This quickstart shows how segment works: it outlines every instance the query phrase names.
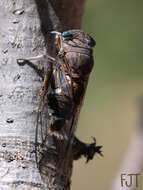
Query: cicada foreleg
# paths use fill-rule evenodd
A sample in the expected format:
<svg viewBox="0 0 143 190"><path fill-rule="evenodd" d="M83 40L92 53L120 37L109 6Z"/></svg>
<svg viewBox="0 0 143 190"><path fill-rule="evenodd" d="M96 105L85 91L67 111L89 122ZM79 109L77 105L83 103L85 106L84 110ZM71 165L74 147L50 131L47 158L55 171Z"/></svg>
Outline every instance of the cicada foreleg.
<svg viewBox="0 0 143 190"><path fill-rule="evenodd" d="M46 67L45 69L44 64L40 65L42 64L39 64L39 62L37 62L38 60L45 59L44 61L44 63L46 59L46 62L51 62L48 64L51 65L50 63L52 62L52 63L56 61L56 59L51 56L47 54L45 55L44 53L43 55L39 55L34 57L20 58L17 59L17 63L21 66L23 66L27 64L28 65L35 70L38 75L44 80L45 74L47 71L47 63L46 63Z"/></svg>

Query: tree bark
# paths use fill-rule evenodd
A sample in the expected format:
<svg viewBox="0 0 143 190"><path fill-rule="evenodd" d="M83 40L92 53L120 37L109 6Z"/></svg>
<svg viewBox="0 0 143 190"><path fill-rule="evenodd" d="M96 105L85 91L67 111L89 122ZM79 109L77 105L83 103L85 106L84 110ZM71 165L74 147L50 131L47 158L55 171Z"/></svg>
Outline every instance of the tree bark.
<svg viewBox="0 0 143 190"><path fill-rule="evenodd" d="M46 0L1 0L0 3L0 77L1 84L0 89L0 167L0 189L7 190L41 190L45 189L60 190L66 190L70 189L70 180L72 169L72 161L68 163L64 171L61 176L61 170L57 176L57 172L62 166L57 167L57 155L55 149L49 149L48 155L42 158L42 162L46 162L48 164L46 167L41 164L41 169L37 168L37 164L35 158L35 136L36 110L38 103L38 95L42 82L41 78L32 68L27 65L20 67L17 63L16 59L40 55L43 54L48 53L52 54L54 52L53 43L50 37L50 31L55 30L61 31L73 28L80 28L82 15L83 14L84 0L64 0L58 1L54 0L50 1ZM48 64L48 60L43 59L39 61L36 61L38 65ZM49 136L49 144L52 142Z"/></svg>

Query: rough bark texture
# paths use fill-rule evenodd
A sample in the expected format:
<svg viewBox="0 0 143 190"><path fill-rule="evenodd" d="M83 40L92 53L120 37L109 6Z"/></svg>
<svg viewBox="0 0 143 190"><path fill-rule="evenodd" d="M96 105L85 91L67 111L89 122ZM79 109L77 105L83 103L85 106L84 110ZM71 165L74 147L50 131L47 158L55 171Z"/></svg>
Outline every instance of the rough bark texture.
<svg viewBox="0 0 143 190"><path fill-rule="evenodd" d="M23 67L19 66L16 61L18 58L35 56L46 53L44 52L52 53L53 51L52 41L50 39L49 32L53 30L62 30L74 28L80 28L83 10L84 0L64 0L58 1L54 0L50 1L46 0L1 0L0 3L0 78L1 85L0 86L0 190L40 190L45 189L60 190L64 189L66 190L70 189L70 179L73 166L68 163L65 174L61 175L61 170L58 175L56 175L58 169L56 163L56 152L50 149L45 163L49 163L46 169L41 167L40 172L36 165L34 148L35 134L36 110L38 103L38 93L42 83L41 79L34 70L27 65ZM43 60L37 63L39 64L43 64ZM45 63L49 63L47 59ZM41 173L43 177L41 180Z"/></svg>

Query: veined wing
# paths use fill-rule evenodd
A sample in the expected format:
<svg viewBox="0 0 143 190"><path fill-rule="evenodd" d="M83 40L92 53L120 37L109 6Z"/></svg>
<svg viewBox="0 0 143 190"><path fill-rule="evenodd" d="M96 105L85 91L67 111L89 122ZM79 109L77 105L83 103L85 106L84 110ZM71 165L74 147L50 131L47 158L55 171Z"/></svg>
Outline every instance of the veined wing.
<svg viewBox="0 0 143 190"><path fill-rule="evenodd" d="M44 79L41 90L40 89L39 99L39 103L37 113L36 125L35 138L35 147L36 161L38 165L38 163L40 159L40 157L42 153L42 149L44 146L46 141L47 135L47 131L49 124L49 119L50 113L48 109L48 103L47 96L49 89L51 81L52 75L52 69L49 69L46 74L44 78Z"/></svg>
<svg viewBox="0 0 143 190"><path fill-rule="evenodd" d="M47 135L48 137L50 127L54 124L60 123L60 121L64 127L65 121L71 117L72 109L72 92L71 79L68 72L65 68L64 62L60 63L58 60L56 64L53 68L52 74L47 75L47 79L44 80L43 86L40 97L40 101L37 115L36 128L35 143L36 141L36 157L37 163L39 162L40 158L41 157L39 157L47 145Z"/></svg>

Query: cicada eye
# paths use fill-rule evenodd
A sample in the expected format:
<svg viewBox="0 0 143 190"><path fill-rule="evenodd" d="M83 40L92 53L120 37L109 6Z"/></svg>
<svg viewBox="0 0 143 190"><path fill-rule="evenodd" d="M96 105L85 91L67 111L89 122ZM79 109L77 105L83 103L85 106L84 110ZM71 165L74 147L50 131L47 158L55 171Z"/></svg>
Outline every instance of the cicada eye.
<svg viewBox="0 0 143 190"><path fill-rule="evenodd" d="M91 45L89 46L94 47L96 45L96 41L90 36L89 35L90 39L88 43L88 45Z"/></svg>
<svg viewBox="0 0 143 190"><path fill-rule="evenodd" d="M62 37L67 40L69 40L73 38L73 36L72 32L68 31L66 31L62 33Z"/></svg>

